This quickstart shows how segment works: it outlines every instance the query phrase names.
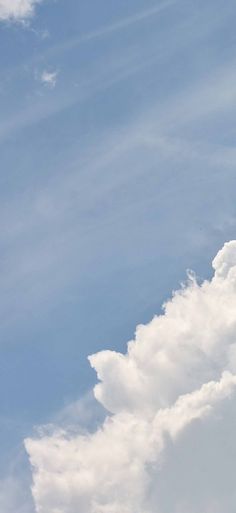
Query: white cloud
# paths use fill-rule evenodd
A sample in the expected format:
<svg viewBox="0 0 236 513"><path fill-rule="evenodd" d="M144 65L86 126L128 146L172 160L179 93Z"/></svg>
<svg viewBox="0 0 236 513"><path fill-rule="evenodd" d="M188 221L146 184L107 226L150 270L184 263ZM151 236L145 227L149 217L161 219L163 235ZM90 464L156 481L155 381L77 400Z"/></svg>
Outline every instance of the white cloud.
<svg viewBox="0 0 236 513"><path fill-rule="evenodd" d="M40 440L26 440L26 446L31 457L31 461L36 470L35 479L35 485L33 491L38 511L45 513L72 513L77 510L81 512L98 513L112 512L143 513L149 510L148 490L150 486L150 474L148 470L148 464L152 468L158 461L164 446L167 433L173 441L192 420L204 417L217 403L225 398L236 384L236 377L226 372L220 382L212 382L205 385L198 391L181 397L172 407L160 410L151 418L132 415L128 413L122 413L108 419L100 430L93 435L69 438L60 433L50 437L45 436Z"/></svg>
<svg viewBox="0 0 236 513"><path fill-rule="evenodd" d="M90 357L91 364L97 372L100 382L95 389L95 395L98 401L112 413L94 434L75 434L68 431L56 431L51 435L43 434L37 439L28 439L25 443L33 468L34 480L33 493L37 512L44 513L148 513L194 513L198 511L217 513L224 510L231 513L235 511L235 486L231 476L235 474L235 455L236 449L234 420L230 416L236 400L236 241L230 241L218 254L213 263L215 273L213 279L200 285L193 278L166 303L164 314L154 318L147 326L138 326L135 341L129 341L127 354L123 355L110 351L104 351ZM180 450L180 463L176 472L177 456L174 451ZM197 488L195 477L198 469L201 487ZM171 481L174 472L174 480L180 484L177 490ZM204 475L204 468L208 468L208 475ZM218 453L222 444L222 454ZM220 458L217 465L215 459Z"/></svg>
<svg viewBox="0 0 236 513"><path fill-rule="evenodd" d="M146 326L141 325L137 327L136 338L128 344L128 352L126 356L110 351L101 352L89 358L92 366L96 369L101 383L96 386L95 391L96 398L112 413L118 413L122 410L131 411L135 413L145 410L151 413L159 408L168 406L176 400L180 394L193 391L202 384L219 377L226 368L235 371L233 352L236 346L232 345L236 331L236 297L234 283L236 276L236 242L232 242L225 245L214 260L213 265L216 274L211 282L206 281L200 286L191 278L188 287L176 293L171 301L166 303L164 315L155 318Z"/></svg>
<svg viewBox="0 0 236 513"><path fill-rule="evenodd" d="M57 71L52 72L45 70L42 73L40 78L42 83L52 88L54 88L56 85L58 73Z"/></svg>
<svg viewBox="0 0 236 513"><path fill-rule="evenodd" d="M0 0L0 20L4 20L23 21L31 17L34 13L35 6L42 0Z"/></svg>

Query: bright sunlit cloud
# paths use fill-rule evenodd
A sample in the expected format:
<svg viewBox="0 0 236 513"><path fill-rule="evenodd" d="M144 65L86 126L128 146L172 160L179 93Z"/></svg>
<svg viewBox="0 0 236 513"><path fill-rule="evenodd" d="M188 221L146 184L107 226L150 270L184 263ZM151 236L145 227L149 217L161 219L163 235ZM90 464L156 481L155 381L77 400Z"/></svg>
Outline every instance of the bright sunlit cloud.
<svg viewBox="0 0 236 513"><path fill-rule="evenodd" d="M40 3L41 0L0 0L0 20L24 21L24 20L29 18L33 15L36 4Z"/></svg>
<svg viewBox="0 0 236 513"><path fill-rule="evenodd" d="M187 285L175 293L165 305L163 315L156 317L147 325L138 326L135 339L129 343L126 355L111 351L103 351L89 358L92 367L96 370L100 383L95 386L95 397L110 413L103 424L94 434L78 435L65 431L56 430L54 435L42 434L40 439L28 439L25 443L33 467L34 477L33 493L37 511L41 513L75 513L163 513L169 500L169 488L164 494L162 488L165 459L172 469L167 479L171 478L175 462L172 452L178 447L183 456L183 462L179 462L178 479L186 474L186 447L198 441L198 450L192 455L193 467L189 464L188 477L192 487L195 479L195 466L205 465L210 472L208 493L202 485L192 499L185 487L180 493L172 490L172 499L176 497L175 512L195 512L200 505L203 512L218 513L219 509L233 513L234 502L218 490L214 481L215 461L211 452L219 453L219 430L224 444L232 444L229 450L235 452L234 427L229 413L236 400L236 342L235 338L236 322L236 241L232 241L224 246L213 261L214 275L211 281L206 281L199 285L191 274ZM219 470L223 488L228 488L231 477L226 454L221 457ZM206 443L209 427L211 431L211 448L207 450ZM212 495L212 481L216 486ZM228 429L228 439L223 438Z"/></svg>
<svg viewBox="0 0 236 513"><path fill-rule="evenodd" d="M1 67L0 72L1 147L0 202L1 289L0 456L0 513L235 513L236 347L236 251L235 150L236 80L234 40L236 5L234 1L136 0L114 1L0 0ZM185 269L195 269L186 276Z"/></svg>

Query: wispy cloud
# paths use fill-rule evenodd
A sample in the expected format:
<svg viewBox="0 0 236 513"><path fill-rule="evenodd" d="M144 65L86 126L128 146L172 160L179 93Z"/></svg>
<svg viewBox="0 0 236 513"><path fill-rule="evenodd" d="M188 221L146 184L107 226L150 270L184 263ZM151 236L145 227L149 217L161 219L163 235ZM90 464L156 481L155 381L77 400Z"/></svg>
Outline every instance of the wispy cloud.
<svg viewBox="0 0 236 513"><path fill-rule="evenodd" d="M72 38L65 42L61 44L56 46L50 50L50 53L56 53L61 51L65 51L73 48L81 43L90 41L106 37L120 31L127 29L133 25L138 24L152 17L158 16L160 14L177 3L176 0L166 0L168 1L161 2L151 8L138 12L120 20L120 21L101 27L98 29L81 35L77 37Z"/></svg>
<svg viewBox="0 0 236 513"><path fill-rule="evenodd" d="M207 169L204 186L207 191L212 190L211 181L223 189L231 181L234 174L236 156L234 148L226 148L214 145L192 143L184 139L159 135L148 127L134 123L121 133L104 133L96 143L91 141L84 154L72 158L74 164L67 166L66 176L58 169L57 179L42 185L37 191L27 190L18 197L1 204L1 242L7 249L7 259L3 261L1 270L2 291L5 300L0 303L2 324L10 319L13 326L14 312L18 314L33 305L40 304L44 297L42 308L47 307L48 297L57 300L57 291L62 289L75 278L80 282L84 270L90 267L94 255L101 251L100 237L106 240L105 246L107 252L111 239L115 245L114 226L119 231L122 226L129 231L128 225L130 217L137 226L137 216L144 215L155 204L166 213L167 239L166 244L176 244L175 234L171 233L171 213L167 202L161 198L163 194L173 194L171 182L177 180L175 187L175 199L182 197L181 187L186 185L183 173L168 173L161 186L158 179L164 174L159 170L169 162L172 168L180 165L189 169L189 187L186 192L194 201L195 194L200 195L202 174L198 169ZM152 185L145 194L139 190L134 196L133 190L136 182L151 181ZM108 199L114 202L114 207L107 217L107 208L102 207ZM185 229L182 235L188 245L189 227L185 220ZM222 212L221 208L213 216L212 223L218 223ZM195 243L196 233L191 228L191 244L188 248L189 252ZM156 217L155 230L160 234L162 229L158 221L158 213ZM117 200L122 202L122 212L117 212L115 208ZM203 221L204 211L198 212L199 222ZM127 201L124 201L122 190L125 186ZM22 286L25 292L23 297L18 297ZM127 245L127 241L122 234L122 245ZM225 210L225 216L230 216L230 210ZM94 252L89 249L89 255L85 252L92 245ZM96 183L96 187L91 188L91 183ZM191 184L196 182L193 192ZM153 167L157 170L152 177ZM127 176L126 168L131 169ZM181 208L176 218L181 215ZM152 230L149 222L148 231ZM65 263L70 260L70 267ZM91 144L94 149L90 153ZM233 219L232 231L235 226ZM223 168L225 174L221 176Z"/></svg>
<svg viewBox="0 0 236 513"><path fill-rule="evenodd" d="M81 38L76 39L70 43L71 45L79 43L81 41L87 41L103 37L105 37L110 34L116 32L121 31L133 25L140 23L145 20L158 15L163 11L176 4L176 0L170 0L161 2L153 7L124 18L119 21L114 23L107 26L102 27L99 29L88 33L81 36Z"/></svg>
<svg viewBox="0 0 236 513"><path fill-rule="evenodd" d="M56 86L58 74L58 71L52 71L44 70L40 76L40 79L43 84L51 88L53 88Z"/></svg>
<svg viewBox="0 0 236 513"><path fill-rule="evenodd" d="M10 248L7 260L2 263L3 286L6 293L1 308L13 312L12 303L19 302L17 291L17 283L28 283L30 291L26 302L33 303L33 295L36 301L45 294L57 295L55 291L62 287L72 274L81 275L75 262L61 274L60 268L73 254L82 259L80 268L88 264L88 257L81 257L84 246L96 242L98 235L112 237L112 224L119 224L130 211L140 214L140 210L149 208L151 202L156 200L159 193L155 187L134 202L131 191L136 180L147 178L152 174L151 168L156 167L156 181L163 162L171 161L171 169L178 162L191 169L192 179L200 173L193 173L193 168L207 166L206 180L208 184L215 176L211 166L218 170L222 166L231 173L235 165L235 152L233 148L189 141L188 134L177 135L179 126L190 127L211 117L235 107L235 92L232 86L235 79L235 73L232 65L226 64L201 77L182 89L180 94L172 92L169 98L152 97L151 102L145 103L145 110L137 109L134 119L127 119L123 130L116 130L102 133L99 138L89 141L79 153L77 144L71 162L66 163L67 172L61 180L59 164L57 183L50 183L33 194L27 192L18 199L14 198L1 207L1 237L4 244ZM82 78L78 90L68 90L64 93L59 92L57 87L49 102L48 95L41 96L34 106L17 113L2 124L0 135L2 139L15 131L34 124L74 104L87 101L99 90L103 91L146 63L145 55L150 58L149 48L142 54L133 50L117 59L104 60L100 69L100 62L91 69L90 73ZM99 227L101 206L108 196L116 196L124 185L129 193L130 200L118 215L115 211L105 218L101 215L102 220ZM178 38L171 41L171 52ZM96 187L91 189L92 180L96 180ZM37 279L41 276L48 276L45 280ZM21 301L22 308L25 301ZM126 173L128 167L130 172Z"/></svg>
<svg viewBox="0 0 236 513"><path fill-rule="evenodd" d="M53 102L43 98L35 103L35 109L24 107L23 112L17 111L12 118L8 116L7 120L2 119L0 138L8 137L15 130L38 122L66 109L71 106L88 100L101 91L108 89L140 72L149 66L161 66L163 62L171 58L179 50L196 39L203 39L211 33L221 21L221 16L214 17L199 29L195 16L187 18L183 24L182 20L176 26L165 43L164 50L162 45L153 48L152 40L147 40L143 47L132 47L120 52L108 56L106 55L98 62L93 62L79 78L78 88L74 87L70 84L67 90L54 96ZM181 93L172 93L169 98L160 99L152 97L152 102L147 101L145 105L145 112L140 111L140 117L143 125L153 117L158 118L160 130L167 130L174 125L178 125L185 122L186 118L191 122L194 118L204 116L208 113L216 113L220 109L234 104L234 89L229 87L235 77L233 63L223 64L211 69L211 73L199 77L197 87L196 82L187 84L182 89ZM59 72L45 68L42 74L37 73L37 79L41 80L46 86L54 88ZM74 44L71 40L63 44L49 49L44 59L50 55L61 51ZM119 23L118 26L128 23L133 19L138 20L150 15L150 10L145 13L135 15L127 20ZM107 27L107 33L111 33L112 28ZM164 8L162 4L153 9ZM186 31L187 37L181 37ZM167 2L169 8L173 3ZM103 33L103 28L97 32Z"/></svg>

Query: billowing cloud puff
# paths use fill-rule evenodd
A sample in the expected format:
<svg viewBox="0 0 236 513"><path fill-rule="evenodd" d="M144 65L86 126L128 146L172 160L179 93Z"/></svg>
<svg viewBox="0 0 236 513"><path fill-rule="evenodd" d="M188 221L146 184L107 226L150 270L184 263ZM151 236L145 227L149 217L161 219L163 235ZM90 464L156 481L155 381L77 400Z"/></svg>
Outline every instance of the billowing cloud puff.
<svg viewBox="0 0 236 513"><path fill-rule="evenodd" d="M95 397L112 413L117 413L124 410L136 413L145 411L152 413L161 407L169 406L182 394L193 391L203 384L215 378L219 379L225 369L236 371L236 246L236 242L229 242L218 254L213 263L215 274L211 282L206 281L199 287L194 278L190 279L188 286L175 294L172 300L166 303L164 307L164 314L155 318L146 326L141 325L137 327L135 340L128 343L128 351L125 356L111 351L101 352L89 358L92 365L96 370L101 383L95 387Z"/></svg>
<svg viewBox="0 0 236 513"><path fill-rule="evenodd" d="M32 16L33 15L36 4L42 0L0 0L0 20L9 20L22 21Z"/></svg>
<svg viewBox="0 0 236 513"><path fill-rule="evenodd" d="M99 383L95 388L95 397L110 413L102 426L94 433L75 435L65 431L26 440L25 444L33 467L33 493L37 513L198 513L201 509L204 513L235 512L236 499L234 478L236 463L235 417L232 413L236 405L236 240L225 245L213 261L214 275L211 281L206 281L199 286L192 275L186 286L174 294L172 299L165 304L163 315L156 317L146 326L138 326L134 340L129 342L126 356L108 350L89 357L92 367L97 371Z"/></svg>

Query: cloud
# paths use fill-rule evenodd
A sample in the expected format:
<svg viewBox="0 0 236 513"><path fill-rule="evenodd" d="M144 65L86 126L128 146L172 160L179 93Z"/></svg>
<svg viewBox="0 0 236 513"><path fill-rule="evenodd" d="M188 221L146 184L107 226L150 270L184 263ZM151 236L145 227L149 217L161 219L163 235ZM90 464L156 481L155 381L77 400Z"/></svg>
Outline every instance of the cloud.
<svg viewBox="0 0 236 513"><path fill-rule="evenodd" d="M52 72L45 70L42 73L40 78L42 83L52 88L53 88L56 86L58 73L57 71Z"/></svg>
<svg viewBox="0 0 236 513"><path fill-rule="evenodd" d="M226 372L219 382L210 382L196 392L180 397L172 407L166 409L162 409L151 419L123 413L107 419L102 428L93 435L85 437L81 436L69 438L62 433L58 433L51 437L44 436L41 440L26 440L26 447L31 456L32 465L37 469L33 491L38 511L45 513L71 513L75 511L97 513L113 512L142 513L150 510L148 503L148 493L152 468L157 462L164 447L166 434L170 436L173 441L189 423L195 419L202 418L219 402L229 395L236 383L236 377Z"/></svg>
<svg viewBox="0 0 236 513"><path fill-rule="evenodd" d="M41 0L0 0L0 20L7 21L7 20L16 21L23 21L29 18L33 15L36 4L40 3Z"/></svg>
<svg viewBox="0 0 236 513"><path fill-rule="evenodd" d="M83 41L87 41L107 36L108 35L121 30L126 29L135 24L139 23L157 15L176 4L176 0L167 0L153 7L143 11L139 12L121 20L117 22L101 28L86 34L85 35L70 41L67 46L73 46Z"/></svg>
<svg viewBox="0 0 236 513"><path fill-rule="evenodd" d="M212 263L216 273L211 282L205 281L200 287L194 278L190 279L188 286L175 294L172 300L166 303L164 307L164 315L156 317L146 326L141 325L137 327L136 338L128 344L128 352L125 356L109 350L90 357L90 363L96 370L101 381L95 388L95 396L111 413L118 413L122 410L131 411L135 413L145 410L151 413L155 412L158 408L169 406L183 393L193 391L206 382L219 377L225 369L235 371L233 352L235 348L233 344L236 327L236 318L235 314L236 302L234 283L236 276L236 242L229 242L218 254ZM227 338L221 342L227 333Z"/></svg>
<svg viewBox="0 0 236 513"><path fill-rule="evenodd" d="M82 35L70 38L69 40L60 44L56 46L51 50L52 52L65 51L69 50L85 42L94 40L98 39L102 39L112 35L117 32L123 31L128 29L134 25L141 23L148 19L156 17L177 4L176 0L168 0L166 1L160 2L156 5L150 8L137 12L118 21L105 26L103 26L96 30L91 31Z"/></svg>
<svg viewBox="0 0 236 513"><path fill-rule="evenodd" d="M37 512L44 513L138 513L194 513L200 510L210 513L226 510L231 513L235 510L235 487L231 474L235 475L235 427L232 413L236 400L236 240L225 245L213 261L214 275L211 281L206 281L199 285L192 274L187 283L164 306L164 314L156 317L147 325L138 326L135 339L129 343L126 355L111 351L103 351L89 358L92 367L97 371L99 383L95 388L95 397L109 412L105 421L95 432L82 434L60 429L51 434L42 433L40 437L26 440L25 444L33 469L34 484L33 493ZM180 487L176 490L171 480L173 474ZM199 490L195 480L197 474L201 485ZM215 457L220 457L217 468ZM178 451L180 463L177 471ZM204 473L204 468L208 469L208 477ZM184 479L188 485L187 490L183 483ZM204 484L208 478L208 486Z"/></svg>

